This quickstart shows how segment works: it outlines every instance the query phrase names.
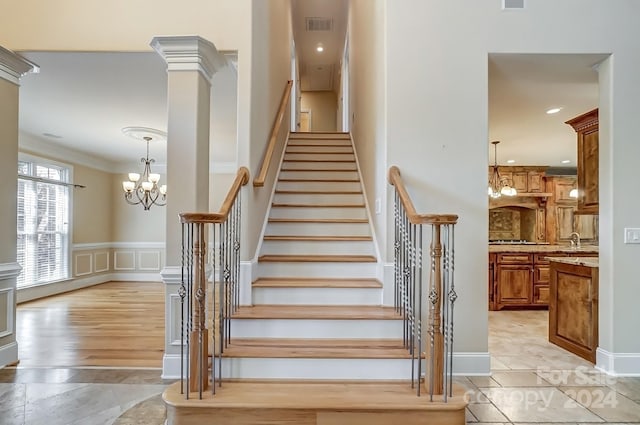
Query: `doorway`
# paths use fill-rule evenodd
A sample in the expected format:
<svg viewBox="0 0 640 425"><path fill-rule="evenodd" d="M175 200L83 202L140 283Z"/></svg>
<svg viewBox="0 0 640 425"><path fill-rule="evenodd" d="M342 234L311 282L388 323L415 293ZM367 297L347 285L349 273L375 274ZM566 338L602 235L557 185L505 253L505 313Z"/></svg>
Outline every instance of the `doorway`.
<svg viewBox="0 0 640 425"><path fill-rule="evenodd" d="M514 187L518 186L518 195L514 197L504 196L489 201L490 208L500 206L518 207L522 203L535 203L541 216L536 219L536 238L524 245L523 237L514 237L515 241L507 241L489 246L489 303L499 304L501 309L489 312L489 349L492 359L492 369L537 369L543 367L570 369L594 365L548 342L548 312L545 305L548 301L541 295L548 294L548 277L538 272L546 269L542 265L538 268L535 261L543 258L540 253L554 250L550 245L558 244L557 251L568 247L568 241L558 241L554 235L559 225L566 225L566 217L560 220L554 218L555 210L552 202L546 200L556 193L553 181L556 176L575 176L577 165L576 133L564 122L599 107L600 87L597 65L609 55L571 54L490 54L488 60L489 137L486 142L491 166L497 162L503 176ZM545 176L540 186L530 188L526 179L519 178L527 174L528 167L544 168ZM526 260L523 264L500 265L498 258L515 251ZM505 295L500 291L514 289L512 284L500 280L515 278L518 291ZM579 229L584 218L576 217L569 226ZM510 297L514 302L512 307L496 302ZM492 140L501 142L496 154L491 147ZM506 271L497 273L500 266ZM591 243L598 244L596 236Z"/></svg>

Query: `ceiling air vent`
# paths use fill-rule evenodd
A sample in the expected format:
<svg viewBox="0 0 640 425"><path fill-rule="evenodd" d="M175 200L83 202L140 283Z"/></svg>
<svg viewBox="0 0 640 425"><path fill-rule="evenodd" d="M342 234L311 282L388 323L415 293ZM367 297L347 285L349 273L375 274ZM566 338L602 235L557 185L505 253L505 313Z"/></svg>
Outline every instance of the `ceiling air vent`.
<svg viewBox="0 0 640 425"><path fill-rule="evenodd" d="M503 9L505 10L520 9L524 9L525 5L525 0L503 0Z"/></svg>
<svg viewBox="0 0 640 425"><path fill-rule="evenodd" d="M306 26L306 31L332 31L333 21L331 18L309 17L305 18Z"/></svg>

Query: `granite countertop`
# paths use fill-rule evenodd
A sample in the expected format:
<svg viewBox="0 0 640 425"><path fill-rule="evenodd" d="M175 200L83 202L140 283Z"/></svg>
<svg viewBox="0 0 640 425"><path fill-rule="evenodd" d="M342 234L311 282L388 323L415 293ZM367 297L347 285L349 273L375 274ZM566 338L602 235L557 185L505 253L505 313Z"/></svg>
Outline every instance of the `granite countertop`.
<svg viewBox="0 0 640 425"><path fill-rule="evenodd" d="M599 268L599 261L598 257L553 257L551 256L546 258L551 262L556 262L565 264L578 265L595 268Z"/></svg>
<svg viewBox="0 0 640 425"><path fill-rule="evenodd" d="M489 244L489 253L501 253L505 252L526 253L551 253L555 252L568 253L590 253L588 254L598 253L598 246L592 245L584 245L579 248L574 248L568 245L535 244Z"/></svg>

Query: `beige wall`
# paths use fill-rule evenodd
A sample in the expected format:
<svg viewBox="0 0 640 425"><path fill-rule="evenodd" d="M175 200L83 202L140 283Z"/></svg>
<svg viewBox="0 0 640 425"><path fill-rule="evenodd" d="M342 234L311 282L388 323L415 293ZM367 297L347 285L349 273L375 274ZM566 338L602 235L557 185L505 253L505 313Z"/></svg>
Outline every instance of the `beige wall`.
<svg viewBox="0 0 640 425"><path fill-rule="evenodd" d="M16 230L17 190L16 175L17 171L18 139L18 85L11 83L0 77L0 189L0 242L0 263L16 262L16 247L15 243L17 236ZM5 242L13 240L13 244Z"/></svg>
<svg viewBox="0 0 640 425"><path fill-rule="evenodd" d="M164 242L166 233L166 207L161 207L153 206L146 212L141 205L129 205L124 198L122 186L122 181L127 180L126 174L112 174L111 181L112 225L111 242ZM166 176L162 174L160 182L166 181ZM171 188L169 188L167 196L171 197ZM175 217L176 222L179 219Z"/></svg>
<svg viewBox="0 0 640 425"><path fill-rule="evenodd" d="M336 122L337 106L337 98L335 93L331 91L316 91L312 92L301 92L301 110L311 112L311 122L310 131L321 131L333 132L337 131Z"/></svg>
<svg viewBox="0 0 640 425"><path fill-rule="evenodd" d="M27 2L13 2L7 12L0 14L0 45L13 50L88 51L150 51L149 43L155 35L175 35L196 34L213 42L219 50L237 50L244 35L241 26L250 21L252 0L190 0L186 3L169 0L115 0L108 2L77 0L65 0L61 3L44 0L34 0ZM25 30L26 21L29 29Z"/></svg>
<svg viewBox="0 0 640 425"><path fill-rule="evenodd" d="M99 243L112 241L113 223L112 206L113 200L111 187L113 183L112 174L84 166L75 164L73 168L74 183L86 186L84 189L80 188L73 189L73 243Z"/></svg>

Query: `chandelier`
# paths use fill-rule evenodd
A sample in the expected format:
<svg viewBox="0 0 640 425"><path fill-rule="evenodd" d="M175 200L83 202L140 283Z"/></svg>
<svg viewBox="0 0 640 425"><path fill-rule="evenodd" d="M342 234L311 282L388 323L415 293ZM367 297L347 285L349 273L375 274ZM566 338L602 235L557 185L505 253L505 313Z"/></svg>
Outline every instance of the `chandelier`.
<svg viewBox="0 0 640 425"><path fill-rule="evenodd" d="M497 164L497 145L501 142L497 141L490 142L494 145L494 163L492 173L489 179L488 194L491 198L499 198L503 195L508 196L513 196L517 195L517 191L513 186L510 180L506 177L501 176Z"/></svg>
<svg viewBox="0 0 640 425"><path fill-rule="evenodd" d="M149 143L166 137L165 133L153 129L137 127L127 127L122 130L124 134L129 136L146 142L146 157L140 159L144 166L142 174L136 173L128 173L128 181L123 181L122 185L126 202L132 205L136 205L141 204L146 212L153 205L162 206L166 205L166 201L167 185L158 185L160 178L160 174L151 172L151 164L155 162L154 158L149 158Z"/></svg>

